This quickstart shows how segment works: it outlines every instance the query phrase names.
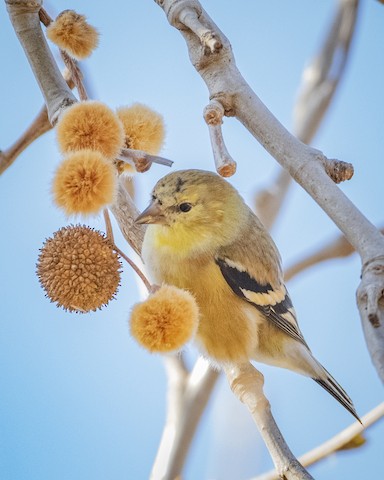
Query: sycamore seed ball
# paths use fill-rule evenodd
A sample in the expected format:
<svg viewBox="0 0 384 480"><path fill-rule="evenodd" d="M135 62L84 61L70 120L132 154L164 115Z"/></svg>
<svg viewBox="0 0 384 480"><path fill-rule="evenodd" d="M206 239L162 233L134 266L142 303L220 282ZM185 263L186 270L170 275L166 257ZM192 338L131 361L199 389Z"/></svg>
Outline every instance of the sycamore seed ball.
<svg viewBox="0 0 384 480"><path fill-rule="evenodd" d="M153 294L152 294L143 302L137 304L132 308L130 320L130 328L132 336L136 339L138 343L151 352L170 352L179 350L193 337L197 329L199 314L198 308L194 297L188 292L173 286L164 285Z"/></svg>
<svg viewBox="0 0 384 480"><path fill-rule="evenodd" d="M60 148L63 153L75 152L84 149L94 150L99 152L109 159L114 159L119 153L124 144L124 131L121 122L115 113L111 109L101 102L95 101L84 101L75 104L67 108L61 116L56 128L57 140Z"/></svg>
<svg viewBox="0 0 384 480"><path fill-rule="evenodd" d="M52 187L54 200L57 205L64 210L67 215L78 214L86 215L98 213L104 207L113 202L116 190L116 176L113 164L107 160L98 152L90 150L83 150L68 155L60 164L55 174Z"/></svg>
<svg viewBox="0 0 384 480"><path fill-rule="evenodd" d="M163 145L165 136L165 130L163 118L160 114L156 112L147 106L139 103L135 103L129 107L122 107L117 110L117 114L123 125L125 134L126 147L132 149L141 150L153 155L157 155L160 151Z"/></svg>
<svg viewBox="0 0 384 480"><path fill-rule="evenodd" d="M78 225L64 227L54 233L52 238L47 239L40 252L37 264L37 272L40 282L48 297L60 307L70 311L83 313L99 309L115 297L120 281L120 272L121 266L118 255L103 234L86 226Z"/></svg>
<svg viewBox="0 0 384 480"><path fill-rule="evenodd" d="M71 56L78 60L82 60L90 56L93 50L97 48L99 40L99 33L92 25L88 24L84 15L79 14L72 10L65 10L59 14L55 21L48 26L46 32L48 38L60 48L65 51Z"/></svg>

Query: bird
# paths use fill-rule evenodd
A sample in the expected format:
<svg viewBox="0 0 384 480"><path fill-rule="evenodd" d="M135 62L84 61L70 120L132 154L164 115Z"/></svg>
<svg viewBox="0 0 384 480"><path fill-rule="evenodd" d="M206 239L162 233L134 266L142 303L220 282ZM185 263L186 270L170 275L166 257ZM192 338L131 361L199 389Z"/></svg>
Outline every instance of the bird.
<svg viewBox="0 0 384 480"><path fill-rule="evenodd" d="M147 224L142 247L142 258L151 280L158 284L169 284L187 290L194 295L200 311L199 324L195 339L201 352L216 365L221 366L253 361L288 369L313 379L338 401L360 422L352 401L345 391L313 355L298 325L296 313L283 279L280 254L270 234L234 187L225 179L213 172L194 169L173 171L160 179L153 188L150 205L135 219L136 224Z"/></svg>

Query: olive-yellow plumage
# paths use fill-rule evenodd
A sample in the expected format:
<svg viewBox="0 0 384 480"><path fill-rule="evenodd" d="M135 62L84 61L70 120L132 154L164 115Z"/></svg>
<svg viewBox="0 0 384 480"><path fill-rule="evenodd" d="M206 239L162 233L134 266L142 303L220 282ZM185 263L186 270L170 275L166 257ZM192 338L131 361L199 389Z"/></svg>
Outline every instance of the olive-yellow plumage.
<svg viewBox="0 0 384 480"><path fill-rule="evenodd" d="M152 203L135 221L149 225L145 234L142 253L144 261L154 282L171 284L189 291L195 296L200 312L200 320L196 338L203 352L217 364L239 363L253 360L289 369L312 378L330 393L353 415L358 418L351 400L341 387L313 356L298 326L294 309L283 281L279 253L271 237L259 220L247 206L237 191L226 181L214 173L198 170L185 170L171 173L158 181L152 192Z"/></svg>

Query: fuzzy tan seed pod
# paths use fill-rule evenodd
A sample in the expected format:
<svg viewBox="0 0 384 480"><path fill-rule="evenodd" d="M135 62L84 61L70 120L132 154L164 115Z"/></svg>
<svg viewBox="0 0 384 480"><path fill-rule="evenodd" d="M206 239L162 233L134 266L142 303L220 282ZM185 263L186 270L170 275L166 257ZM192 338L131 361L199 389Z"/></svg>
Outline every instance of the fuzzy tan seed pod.
<svg viewBox="0 0 384 480"><path fill-rule="evenodd" d="M193 296L188 292L173 286L164 285L152 294L144 301L133 306L130 319L130 328L132 336L138 341L138 343L151 352L169 352L176 351L182 348L184 344L192 338L197 330L199 313L197 304Z"/></svg>
<svg viewBox="0 0 384 480"><path fill-rule="evenodd" d="M99 152L90 150L81 150L81 151L70 154L62 161L57 170L54 177L52 188L54 200L57 205L64 210L67 215L77 214L86 215L98 213L104 207L113 202L116 190L116 174L113 164L104 158Z"/></svg>
<svg viewBox="0 0 384 480"><path fill-rule="evenodd" d="M157 155L160 151L163 145L165 136L165 128L163 118L160 114L156 112L147 106L139 103L135 103L129 107L121 107L117 110L117 114L123 125L125 134L126 147L132 149L141 150L153 155Z"/></svg>
<svg viewBox="0 0 384 480"><path fill-rule="evenodd" d="M63 10L57 17L46 29L46 34L48 38L60 48L68 53L69 55L78 60L82 60L90 56L93 50L97 48L99 40L99 34L95 27L91 25L86 21L86 17L71 10Z"/></svg>
<svg viewBox="0 0 384 480"><path fill-rule="evenodd" d="M99 309L115 297L119 286L121 265L118 255L103 234L84 225L71 225L56 231L51 238L47 239L40 252L37 264L37 272L41 285L52 302L63 308L72 312L83 313Z"/></svg>
<svg viewBox="0 0 384 480"><path fill-rule="evenodd" d="M60 148L63 153L67 153L87 149L98 151L104 155L107 159L114 159L119 153L124 144L124 132L122 124L118 117L111 109L101 102L95 101L84 101L75 104L65 110L61 116L56 128L57 140Z"/></svg>

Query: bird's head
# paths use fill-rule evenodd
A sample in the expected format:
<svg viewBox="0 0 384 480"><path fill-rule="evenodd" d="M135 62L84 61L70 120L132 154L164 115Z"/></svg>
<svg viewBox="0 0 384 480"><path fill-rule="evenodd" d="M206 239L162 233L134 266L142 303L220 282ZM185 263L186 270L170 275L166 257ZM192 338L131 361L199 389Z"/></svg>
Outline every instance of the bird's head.
<svg viewBox="0 0 384 480"><path fill-rule="evenodd" d="M234 188L225 180L215 173L199 170L183 170L173 172L159 180L152 191L152 200L150 204L139 216L136 220L137 223L148 224L157 224L168 228L173 235L182 234L197 235L202 242L206 236L216 237L220 235L222 240L236 232L236 226L241 219L243 200Z"/></svg>

